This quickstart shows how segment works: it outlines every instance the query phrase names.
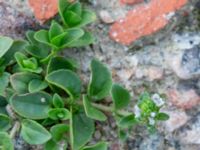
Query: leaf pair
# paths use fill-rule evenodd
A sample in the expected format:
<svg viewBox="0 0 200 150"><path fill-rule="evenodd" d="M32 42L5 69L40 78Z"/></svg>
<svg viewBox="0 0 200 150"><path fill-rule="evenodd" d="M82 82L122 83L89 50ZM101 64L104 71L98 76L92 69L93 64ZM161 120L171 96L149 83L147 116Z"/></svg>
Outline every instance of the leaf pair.
<svg viewBox="0 0 200 150"><path fill-rule="evenodd" d="M47 57L49 55L51 48L51 47L45 44L38 41L34 38L35 34L35 32L33 31L27 31L26 34L26 36L29 41L29 45L27 45L25 49L27 53L34 57L39 59L43 59Z"/></svg>
<svg viewBox="0 0 200 150"><path fill-rule="evenodd" d="M93 12L83 8L82 7L79 1L71 2L67 1L67 2L64 0L59 0L59 13L65 25L67 25L69 27L77 27L84 26L92 22L96 19L96 15Z"/></svg>
<svg viewBox="0 0 200 150"><path fill-rule="evenodd" d="M18 94L25 94L29 92L31 93L40 91L46 88L49 85L44 81L43 81L39 75L27 72L18 72L20 73L16 73L12 75L11 74L10 80L12 87L16 92Z"/></svg>
<svg viewBox="0 0 200 150"><path fill-rule="evenodd" d="M81 91L81 81L77 74L70 70L66 69L61 69L52 72L46 76L46 79L49 83L58 87L65 91L70 97L71 100L75 100L80 97Z"/></svg>
<svg viewBox="0 0 200 150"><path fill-rule="evenodd" d="M112 79L111 74L106 66L98 61L99 60L94 59L91 63L91 71L92 73L90 83L88 87L88 96L95 100L100 100L104 98L109 95L112 85ZM47 75L46 80L50 83L59 87L64 90L69 94L71 98L75 98L80 97L81 87L81 82L79 77L73 72L67 69L61 69L54 71ZM50 65L48 70L53 70L51 69L53 65Z"/></svg>
<svg viewBox="0 0 200 150"><path fill-rule="evenodd" d="M109 95L110 93L112 94L112 98L114 102L114 108L116 111L121 109L127 107L130 101L130 95L128 91L123 87L117 84L113 84L112 86L112 77L110 72L106 66L97 60L95 58L91 63L91 71L92 73L89 86L88 89L88 96L83 96L83 100L85 111L88 117L92 118L93 119L101 121L105 121L106 119L105 115L101 112L92 106L91 102L92 98L94 100L99 100L103 99Z"/></svg>
<svg viewBox="0 0 200 150"><path fill-rule="evenodd" d="M54 51L57 51L64 48L69 47L70 47L70 44L77 40L84 35L84 31L82 29L78 28L72 28L64 30L63 27L56 22L54 21L52 21L51 26L49 30L50 31L45 30L41 30L37 32L36 33L34 37L37 41L41 42L52 47Z"/></svg>

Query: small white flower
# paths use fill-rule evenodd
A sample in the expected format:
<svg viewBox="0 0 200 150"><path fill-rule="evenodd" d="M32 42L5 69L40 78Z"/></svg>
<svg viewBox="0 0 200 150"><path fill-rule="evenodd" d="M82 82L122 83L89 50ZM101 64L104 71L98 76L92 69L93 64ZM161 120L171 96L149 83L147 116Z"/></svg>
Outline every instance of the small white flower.
<svg viewBox="0 0 200 150"><path fill-rule="evenodd" d="M155 104L159 107L165 104L164 103L164 102L162 98L157 94L153 94L152 99Z"/></svg>
<svg viewBox="0 0 200 150"><path fill-rule="evenodd" d="M155 112L151 112L150 116L151 114L151 118L152 116L153 118L157 115L156 114Z"/></svg>
<svg viewBox="0 0 200 150"><path fill-rule="evenodd" d="M149 124L151 125L155 125L155 121L154 118L149 117L148 120L149 118Z"/></svg>
<svg viewBox="0 0 200 150"><path fill-rule="evenodd" d="M141 111L139 107L137 106L139 105L135 105L134 108L134 110L135 118L139 118L141 115Z"/></svg>

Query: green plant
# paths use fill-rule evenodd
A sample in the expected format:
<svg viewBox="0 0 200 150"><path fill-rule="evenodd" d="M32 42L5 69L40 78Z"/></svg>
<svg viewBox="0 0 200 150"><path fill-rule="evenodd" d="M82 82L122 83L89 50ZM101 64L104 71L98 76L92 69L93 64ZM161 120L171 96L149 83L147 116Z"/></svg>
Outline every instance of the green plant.
<svg viewBox="0 0 200 150"><path fill-rule="evenodd" d="M91 74L90 82L87 86L87 90L83 90L81 80L77 73L79 66L75 60L59 56L59 52L64 48L84 46L93 43L94 39L91 33L85 31L81 28L95 20L95 13L83 8L78 1L71 3L64 0L59 0L59 11L63 24L53 21L52 22L49 30L29 31L26 34L28 41L13 40L7 37L1 36L0 41L0 133L0 148L4 150L13 150L12 138L14 137L16 132L20 132L20 134L25 141L30 144L44 144L44 150L52 150L65 149L69 147L73 150L106 150L108 146L107 141L101 141L94 145L87 146L88 142L90 141L95 130L95 121L106 121L107 118L104 112L110 112L116 119L119 130L119 136L123 141L126 137L125 133L137 124L146 125L150 131L154 131L157 121L167 120L169 117L164 113L160 113L160 109L163 105L163 100L157 95L151 96L147 93L142 93L135 107L135 111L124 111L129 105L131 98L130 93L122 86L113 82L111 73L107 67L97 59L93 59L90 66ZM107 106L102 104L104 99L110 95L112 95L113 105Z"/></svg>

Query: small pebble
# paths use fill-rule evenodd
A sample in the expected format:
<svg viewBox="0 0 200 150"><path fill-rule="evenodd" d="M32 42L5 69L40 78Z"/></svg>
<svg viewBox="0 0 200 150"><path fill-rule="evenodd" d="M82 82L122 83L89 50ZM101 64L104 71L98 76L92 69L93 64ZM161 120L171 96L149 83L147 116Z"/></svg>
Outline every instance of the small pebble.
<svg viewBox="0 0 200 150"><path fill-rule="evenodd" d="M101 132L97 130L94 135L94 136L98 141L100 139L102 135L101 136Z"/></svg>
<svg viewBox="0 0 200 150"><path fill-rule="evenodd" d="M104 23L109 24L114 22L114 20L111 16L108 11L104 10L101 10L99 13L100 18Z"/></svg>

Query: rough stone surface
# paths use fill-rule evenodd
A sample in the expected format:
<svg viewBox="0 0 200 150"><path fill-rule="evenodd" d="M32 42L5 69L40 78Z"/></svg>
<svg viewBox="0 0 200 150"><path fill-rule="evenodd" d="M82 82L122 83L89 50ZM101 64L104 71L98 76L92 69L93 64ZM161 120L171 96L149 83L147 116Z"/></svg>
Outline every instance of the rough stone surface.
<svg viewBox="0 0 200 150"><path fill-rule="evenodd" d="M152 150L160 150L164 149L164 139L163 135L159 134L156 134L152 135L146 138L141 144L139 148L139 150L145 150L143 149Z"/></svg>
<svg viewBox="0 0 200 150"><path fill-rule="evenodd" d="M7 3L3 2L0 1L0 19L1 17L0 26L0 35L11 36L11 37L16 38L22 37L22 36L27 29L32 30L30 29L37 28L37 25L33 19L25 14L12 8L12 6Z"/></svg>
<svg viewBox="0 0 200 150"><path fill-rule="evenodd" d="M181 131L180 129L179 136L181 143L188 144L200 144L200 114L198 114L193 118L191 120L191 124L187 124Z"/></svg>
<svg viewBox="0 0 200 150"><path fill-rule="evenodd" d="M200 96L196 93L194 89L180 91L179 89L179 91L175 89L170 89L167 94L168 94L168 97L171 102L176 106L184 109L190 109L195 106L199 104L200 102Z"/></svg>
<svg viewBox="0 0 200 150"><path fill-rule="evenodd" d="M188 117L186 113L184 112L186 111L178 110L172 110L168 109L168 110L163 111L168 114L170 117L170 119L165 122L163 122L163 123L165 130L169 131L167 132L172 132L178 129L185 124L186 124L186 123L189 119L189 115Z"/></svg>
<svg viewBox="0 0 200 150"><path fill-rule="evenodd" d="M182 53L180 53L180 55L176 57L172 63L173 64L172 67L175 72L177 75L178 76L183 79L187 79L196 78L200 77L200 48L199 46L195 46L195 47L188 49L187 49ZM191 43L193 42L192 40Z"/></svg>

